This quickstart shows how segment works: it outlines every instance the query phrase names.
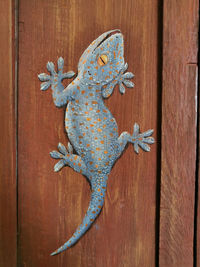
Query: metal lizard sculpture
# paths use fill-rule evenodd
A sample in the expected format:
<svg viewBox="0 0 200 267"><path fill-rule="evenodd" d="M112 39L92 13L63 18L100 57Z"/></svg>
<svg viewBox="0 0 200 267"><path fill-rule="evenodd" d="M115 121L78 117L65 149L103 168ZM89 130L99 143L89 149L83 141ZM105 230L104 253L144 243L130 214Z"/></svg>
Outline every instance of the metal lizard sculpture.
<svg viewBox="0 0 200 267"><path fill-rule="evenodd" d="M69 166L78 172L86 176L90 183L92 192L91 198L87 212L81 224L69 240L62 246L50 255L57 254L67 249L76 243L92 224L100 212L103 206L107 183L108 176L114 163L121 155L127 143L132 143L137 154L140 146L144 151L150 151L150 147L146 144L153 144L155 140L151 136L154 130L149 130L143 133L139 133L139 126L135 122L133 133L123 132L119 137L118 132L118 127L116 121L104 103L103 98L108 98L112 93L115 87L118 83L121 94L125 93L125 89L124 85L130 88L135 85L129 80L135 76L130 72L125 72L129 65L124 63L124 45L123 36L119 30L113 30L104 33L91 43L81 56L78 66L78 75L65 89L61 83L63 79L74 77L75 73L71 71L63 73L64 60L61 56L58 60L58 72L55 71L53 62L47 62L47 68L51 75L43 73L37 76L43 82L41 85L41 90L47 90L51 85L53 97L53 100L56 106L60 107L67 104L65 116L65 128L70 142L67 149L59 142L58 147L59 152L55 151L50 152L51 157L59 160L54 169L57 173L63 166ZM74 148L77 154L72 153Z"/></svg>

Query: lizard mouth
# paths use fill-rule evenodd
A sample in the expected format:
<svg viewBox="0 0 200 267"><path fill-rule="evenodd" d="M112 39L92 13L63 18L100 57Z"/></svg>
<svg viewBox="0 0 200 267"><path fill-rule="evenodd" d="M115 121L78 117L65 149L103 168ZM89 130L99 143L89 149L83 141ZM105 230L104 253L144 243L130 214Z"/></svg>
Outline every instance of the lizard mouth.
<svg viewBox="0 0 200 267"><path fill-rule="evenodd" d="M122 33L121 32L121 31L117 29L115 30L114 30L108 33L97 45L94 50L99 47L102 43L110 37L116 34Z"/></svg>

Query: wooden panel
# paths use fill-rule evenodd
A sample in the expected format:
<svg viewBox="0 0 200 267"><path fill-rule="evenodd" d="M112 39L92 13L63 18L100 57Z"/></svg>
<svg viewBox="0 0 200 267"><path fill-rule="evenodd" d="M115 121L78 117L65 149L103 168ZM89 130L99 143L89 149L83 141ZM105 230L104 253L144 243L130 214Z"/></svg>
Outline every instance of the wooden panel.
<svg viewBox="0 0 200 267"><path fill-rule="evenodd" d="M162 170L161 177L161 197L160 220L160 267L176 266L187 267L193 266L193 246L194 222L195 173L196 149L196 100L197 90L196 86L197 72L197 51L198 29L198 0L193 0L189 1L185 0L179 1L170 0L164 1L163 50L163 87L162 110L162 157L161 166Z"/></svg>
<svg viewBox="0 0 200 267"><path fill-rule="evenodd" d="M54 266L86 267L103 266L155 266L155 259L156 175L156 143L152 148L151 153L142 152L137 156L130 145L114 167L109 178L107 195L104 208L93 226L81 240L72 248L58 256L50 257L51 252L66 241L80 223L87 209L90 193L88 183L82 176L67 167L59 173L53 173L54 160L49 157L49 152L56 147L59 140L67 145L67 139L64 130L63 117L64 109L55 109L50 92L41 92L39 88L40 84L37 78L37 74L45 71L45 66L48 60L56 61L59 56L64 56L66 70L76 70L79 57L90 42L104 32L110 29L120 28L125 36L125 56L129 66L129 70L135 73L135 89L127 91L125 95L121 96L116 88L112 96L106 103L118 121L120 133L123 129L132 132L134 122L139 122L142 131L157 127L157 91L158 69L162 69L158 64L157 53L158 1L96 0L85 1L81 0L67 0L31 1L21 0L19 10L20 15L19 72L19 220L20 232L19 253L21 266Z"/></svg>
<svg viewBox="0 0 200 267"><path fill-rule="evenodd" d="M0 16L1 20L0 27L0 56L1 60L0 73L0 90L1 94L0 101L0 123L1 127L0 140L0 215L0 266L16 266L16 232L17 234L16 227L17 224L16 215L16 155L15 108L15 63L14 32L15 28L14 17L14 1L1 0L0 3Z"/></svg>

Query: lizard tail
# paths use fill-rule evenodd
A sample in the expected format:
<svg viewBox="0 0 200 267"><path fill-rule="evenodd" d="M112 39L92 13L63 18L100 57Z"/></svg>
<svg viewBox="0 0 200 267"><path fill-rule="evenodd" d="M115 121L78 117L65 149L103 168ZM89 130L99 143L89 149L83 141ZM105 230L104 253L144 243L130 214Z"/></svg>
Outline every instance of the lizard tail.
<svg viewBox="0 0 200 267"><path fill-rule="evenodd" d="M84 234L90 227L93 223L97 217L101 210L104 203L105 194L107 185L106 180L101 178L101 182L98 185L92 186L92 191L91 198L88 209L84 218L81 224L76 230L70 239L62 246L52 253L51 252L51 256L58 254L74 245Z"/></svg>

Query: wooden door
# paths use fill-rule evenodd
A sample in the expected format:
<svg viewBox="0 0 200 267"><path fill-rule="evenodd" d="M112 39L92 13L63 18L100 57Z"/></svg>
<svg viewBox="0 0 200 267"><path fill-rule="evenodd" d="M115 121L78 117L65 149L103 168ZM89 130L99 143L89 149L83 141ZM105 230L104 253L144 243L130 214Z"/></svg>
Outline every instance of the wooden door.
<svg viewBox="0 0 200 267"><path fill-rule="evenodd" d="M104 267L108 266L141 267L152 266L181 267L200 266L199 254L200 248L197 235L199 229L198 180L198 155L197 140L200 136L196 126L198 121L197 80L198 0L169 1L95 0L59 0L30 0L8 1L2 0L0 9L2 21L0 28L3 37L0 44L4 66L1 70L2 92L3 98L0 98L0 119L3 126L0 143L2 150L7 152L1 153L0 210L1 219L0 228L0 267L14 266L35 267L45 266ZM48 156L50 151L55 149L59 141L67 145L68 140L64 128L64 108L58 109L54 106L50 91L42 92L37 75L46 71L46 62L51 61L56 62L60 55L65 59L65 70L77 70L77 63L82 53L89 44L102 33L111 29L120 29L124 35L125 47L125 59L134 75L135 89L128 89L123 97L116 87L113 95L105 102L117 121L120 133L125 130L132 132L134 123L138 122L142 131L153 128L156 141L148 154L142 151L137 156L130 144L113 168L109 176L107 193L104 208L92 227L74 247L53 258L49 255L69 238L81 221L87 209L90 197L90 188L85 178L68 167L55 174L53 168L55 161Z"/></svg>

